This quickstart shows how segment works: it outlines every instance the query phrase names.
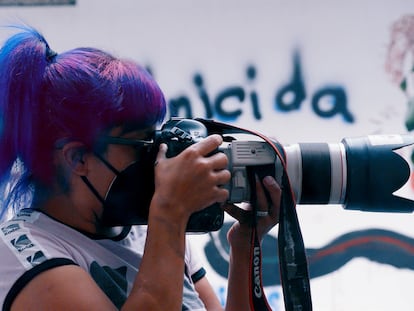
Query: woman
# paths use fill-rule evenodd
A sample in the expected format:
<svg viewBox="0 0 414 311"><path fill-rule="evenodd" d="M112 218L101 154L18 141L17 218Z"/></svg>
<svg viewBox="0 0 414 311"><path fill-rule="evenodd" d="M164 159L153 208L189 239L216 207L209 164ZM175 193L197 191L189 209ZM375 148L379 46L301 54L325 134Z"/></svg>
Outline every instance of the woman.
<svg viewBox="0 0 414 311"><path fill-rule="evenodd" d="M0 270L0 300L5 310L221 310L220 306L205 276L191 281L192 271L186 271L191 264L185 242L186 225L191 214L218 202L225 203L229 192L221 186L230 180L226 156L221 153L210 154L223 142L220 136L212 135L191 146L172 159L166 157L167 145L161 144L154 167L155 189L149 208L148 228L144 247L135 227L109 227L102 221L111 187L120 172L141 161L145 141L151 137L156 127L164 118L166 106L162 91L150 75L134 62L117 58L103 51L91 48L78 48L56 55L40 33L30 27L20 27L20 32L10 37L0 52L0 105L1 109L0 136L0 174L7 182L7 197L2 211L4 216L13 208L17 215L1 225L0 251L2 259ZM249 310L248 296L248 279L250 226L243 220L237 208L229 205L222 206L239 220L229 231L228 238L231 248L228 293L226 310ZM277 223L280 197L280 189L273 178L267 177L263 180L264 188L257 182L258 209L268 212L268 216L259 217L258 230L260 238ZM269 208L263 188L270 193L272 203Z"/></svg>

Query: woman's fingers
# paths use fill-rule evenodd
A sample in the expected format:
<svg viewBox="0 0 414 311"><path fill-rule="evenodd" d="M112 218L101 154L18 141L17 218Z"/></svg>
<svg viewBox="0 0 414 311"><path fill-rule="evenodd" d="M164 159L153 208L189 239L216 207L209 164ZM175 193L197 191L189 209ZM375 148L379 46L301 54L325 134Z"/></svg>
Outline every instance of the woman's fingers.
<svg viewBox="0 0 414 311"><path fill-rule="evenodd" d="M203 156L207 156L208 155L214 151L220 146L223 141L222 137L220 135L214 134L203 139L190 147L191 148L198 152L199 154Z"/></svg>
<svg viewBox="0 0 414 311"><path fill-rule="evenodd" d="M273 177L269 176L266 176L263 180L264 185L268 191L271 201L270 207L268 211L269 212L269 216L278 221L279 219L280 210L281 198L282 191L280 186Z"/></svg>

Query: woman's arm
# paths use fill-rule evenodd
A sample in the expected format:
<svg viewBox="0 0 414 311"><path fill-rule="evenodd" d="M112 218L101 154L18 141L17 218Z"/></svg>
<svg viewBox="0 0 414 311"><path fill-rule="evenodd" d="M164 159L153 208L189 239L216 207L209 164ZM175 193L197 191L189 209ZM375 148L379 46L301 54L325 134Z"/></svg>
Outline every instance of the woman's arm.
<svg viewBox="0 0 414 311"><path fill-rule="evenodd" d="M191 214L216 202L222 202L227 199L228 191L219 187L230 179L230 173L225 169L227 165L227 157L221 153L207 156L221 144L222 140L220 136L213 135L186 149L176 157L166 159L166 145L161 145L155 172L155 192L151 204L149 215L147 239L143 258L137 278L125 308L132 306L139 306L144 310L180 310L183 296L183 289L186 225Z"/></svg>
<svg viewBox="0 0 414 311"><path fill-rule="evenodd" d="M238 207L232 206L227 206L227 211L234 217L239 220L230 229L227 236L230 244L230 260L228 282L228 291L226 305L226 311L250 311L249 290L249 273L251 241L251 236L252 230L249 219L245 218L246 214L242 213ZM256 181L258 211L259 210L268 212L268 216L262 217L258 217L257 224L257 232L260 242L264 235L274 226L278 223L281 193L281 189L273 177L266 177L263 181L264 186L270 195L271 200L271 204L268 203L262 186L260 182ZM250 213L248 217L253 217Z"/></svg>
<svg viewBox="0 0 414 311"><path fill-rule="evenodd" d="M206 276L205 276L198 280L195 284L195 288L198 293L200 298L203 302L207 310L208 311L222 311L223 309L218 298Z"/></svg>

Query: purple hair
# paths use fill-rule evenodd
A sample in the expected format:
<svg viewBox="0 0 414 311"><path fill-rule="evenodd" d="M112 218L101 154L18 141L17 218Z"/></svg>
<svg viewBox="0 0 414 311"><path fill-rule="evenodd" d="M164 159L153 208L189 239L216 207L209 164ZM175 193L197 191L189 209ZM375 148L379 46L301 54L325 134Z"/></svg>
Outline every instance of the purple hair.
<svg viewBox="0 0 414 311"><path fill-rule="evenodd" d="M127 122L133 122L145 128L161 122L165 115L166 107L164 96L158 85L149 73L134 62L116 58L108 53L94 48L77 48L58 55L52 51L42 35L31 27L19 26L20 32L10 37L0 51L0 177L8 176L11 168L17 159L23 163L26 174L34 183L47 184L51 182L54 174L53 161L53 151L58 140L63 138L80 140L91 150L98 133L107 128Z"/></svg>

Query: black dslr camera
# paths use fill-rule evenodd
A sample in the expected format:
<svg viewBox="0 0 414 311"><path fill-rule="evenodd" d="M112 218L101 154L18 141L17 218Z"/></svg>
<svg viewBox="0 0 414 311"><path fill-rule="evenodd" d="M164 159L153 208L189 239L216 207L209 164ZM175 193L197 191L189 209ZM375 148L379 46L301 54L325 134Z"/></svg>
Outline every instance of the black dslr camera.
<svg viewBox="0 0 414 311"><path fill-rule="evenodd" d="M173 118L164 124L161 130L155 133L156 146L165 142L168 146L167 157L174 157L191 145L212 134L219 134L223 136L223 143L216 152L222 152L227 156L229 163L227 168L231 173L231 181L222 187L229 191L228 203L238 203L251 201L253 193L253 188L255 181L255 174L262 178L268 175L273 176L280 182L282 170L276 171L276 165L280 165L275 152L268 143L261 141L253 141L237 140L232 135L243 134L238 130L230 126L209 120L197 119L191 119ZM194 232L202 232L215 231L221 228L224 218L224 213L220 205L216 203L202 210L191 215L188 225L187 231Z"/></svg>

